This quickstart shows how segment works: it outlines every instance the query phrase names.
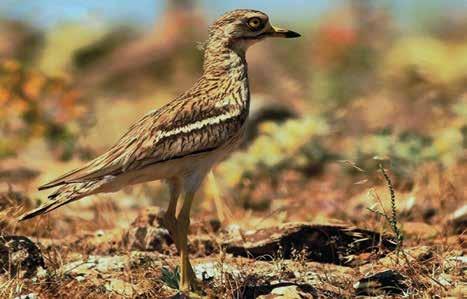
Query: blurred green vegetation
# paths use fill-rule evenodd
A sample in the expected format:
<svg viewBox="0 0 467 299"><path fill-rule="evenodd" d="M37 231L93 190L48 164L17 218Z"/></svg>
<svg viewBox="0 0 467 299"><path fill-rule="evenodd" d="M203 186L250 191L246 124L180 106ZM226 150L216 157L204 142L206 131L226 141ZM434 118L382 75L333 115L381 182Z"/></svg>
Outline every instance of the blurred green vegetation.
<svg viewBox="0 0 467 299"><path fill-rule="evenodd" d="M260 136L250 145L246 151L236 153L228 160L219 166L219 171L223 173L223 178L228 186L233 187L240 183L244 179L250 179L262 177L275 177L280 170L289 169L300 169L304 170L312 168L315 165L320 165L328 160L328 155L315 140L321 136L324 136L329 133L329 127L325 120L321 118L308 116L300 119L295 119L289 120L282 124L267 122L263 123L260 128Z"/></svg>

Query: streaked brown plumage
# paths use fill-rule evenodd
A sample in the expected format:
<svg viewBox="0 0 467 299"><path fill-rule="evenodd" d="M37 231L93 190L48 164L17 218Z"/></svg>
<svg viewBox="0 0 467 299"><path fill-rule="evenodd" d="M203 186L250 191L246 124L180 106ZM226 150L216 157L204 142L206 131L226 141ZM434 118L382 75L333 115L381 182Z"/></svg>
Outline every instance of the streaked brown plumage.
<svg viewBox="0 0 467 299"><path fill-rule="evenodd" d="M220 17L210 28L209 36L205 49L203 75L191 89L159 109L150 112L130 127L126 134L108 151L80 168L72 171L40 187L41 190L56 187L60 187L49 196L49 201L38 208L21 216L22 220L49 212L65 204L96 193L117 191L127 185L149 181L165 179L169 184L171 192L171 201L168 208L165 224L174 239L178 249L181 253L181 288L185 290L194 285L194 275L188 260L186 249L187 243L186 237L189 220L189 212L194 194L204 178L213 165L232 151L241 139L248 114L250 97L245 53L248 47L258 41L270 36L287 37L298 37L298 33L273 27L264 13L252 10L235 10ZM176 217L177 200L182 190L185 194L184 204Z"/></svg>

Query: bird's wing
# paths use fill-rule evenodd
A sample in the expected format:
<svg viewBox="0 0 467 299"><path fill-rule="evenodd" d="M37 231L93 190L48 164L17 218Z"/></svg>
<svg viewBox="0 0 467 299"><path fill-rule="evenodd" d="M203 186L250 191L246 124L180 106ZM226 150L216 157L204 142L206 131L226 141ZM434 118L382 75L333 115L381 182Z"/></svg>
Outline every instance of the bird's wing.
<svg viewBox="0 0 467 299"><path fill-rule="evenodd" d="M130 127L126 134L112 147L106 152L88 163L81 168L72 171L40 187L40 190L49 188L64 184L79 182L100 178L109 175L117 175L128 171L140 169L148 165L214 149L220 146L236 134L246 118L246 111L233 104L239 100L228 96L216 101L207 97L199 96L188 100L180 99L171 102L159 109L149 113Z"/></svg>

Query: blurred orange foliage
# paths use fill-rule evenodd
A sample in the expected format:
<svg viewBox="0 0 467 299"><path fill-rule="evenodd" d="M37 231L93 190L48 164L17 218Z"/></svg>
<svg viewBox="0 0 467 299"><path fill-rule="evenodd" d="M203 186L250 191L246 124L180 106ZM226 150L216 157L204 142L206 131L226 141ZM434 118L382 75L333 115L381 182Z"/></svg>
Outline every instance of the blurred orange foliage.
<svg viewBox="0 0 467 299"><path fill-rule="evenodd" d="M68 137L74 134L68 128L72 122L80 122L85 116L87 109L81 94L71 86L65 78L51 78L33 69L28 69L15 60L0 61L0 132L4 140L8 140L10 145L15 145L16 151L18 146L25 145L30 138L43 136L51 141L60 142L57 138Z"/></svg>

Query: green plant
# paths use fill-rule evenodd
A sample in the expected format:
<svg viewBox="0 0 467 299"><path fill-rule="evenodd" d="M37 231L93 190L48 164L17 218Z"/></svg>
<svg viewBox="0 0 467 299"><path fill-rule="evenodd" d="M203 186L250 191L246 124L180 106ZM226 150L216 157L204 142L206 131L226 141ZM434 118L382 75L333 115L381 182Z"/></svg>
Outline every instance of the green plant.
<svg viewBox="0 0 467 299"><path fill-rule="evenodd" d="M378 163L378 167L382 173L388 188L390 194L391 208L391 212L389 216L382 206L381 207L382 211L377 210L372 208L367 209L383 217L387 221L390 226L392 231L396 237L396 244L398 253L402 249L404 237L399 227L398 219L397 214L397 205L395 191L391 179L384 168L382 163Z"/></svg>
<svg viewBox="0 0 467 299"><path fill-rule="evenodd" d="M168 286L173 289L179 289L180 274L178 265L176 266L172 272L168 267L163 267L161 272L161 280Z"/></svg>

